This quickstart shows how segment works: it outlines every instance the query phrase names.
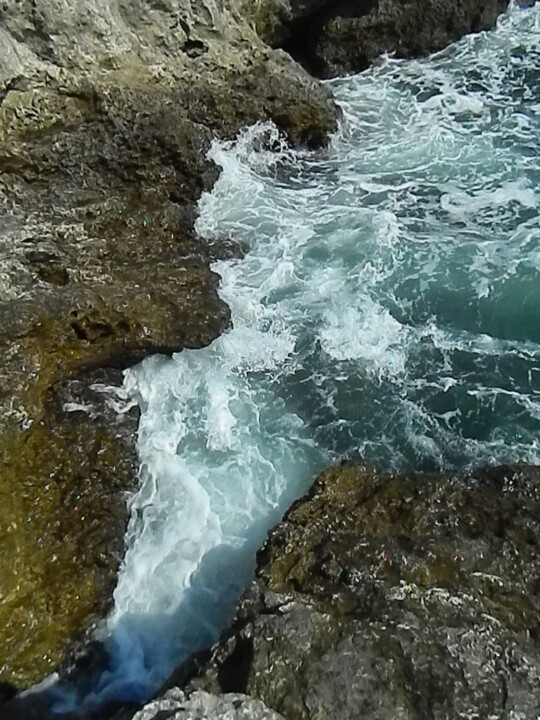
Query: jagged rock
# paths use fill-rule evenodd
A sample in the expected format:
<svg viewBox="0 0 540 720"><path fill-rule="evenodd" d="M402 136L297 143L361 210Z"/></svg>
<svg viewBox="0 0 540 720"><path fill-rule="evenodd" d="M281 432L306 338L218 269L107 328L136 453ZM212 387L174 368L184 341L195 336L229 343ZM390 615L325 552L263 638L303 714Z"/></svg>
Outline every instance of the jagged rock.
<svg viewBox="0 0 540 720"><path fill-rule="evenodd" d="M178 689L172 689L161 698L149 704L142 710L134 716L134 720L283 720L282 716L269 709L261 702L240 694L227 694L220 697L199 691L187 696Z"/></svg>
<svg viewBox="0 0 540 720"><path fill-rule="evenodd" d="M233 628L214 649L211 659L190 686L214 692L246 692L291 720L322 718L351 719L454 720L458 718L537 718L540 703L540 468L520 467L491 468L464 476L390 475L353 463L323 472L306 497L296 503L270 535L258 558L257 581L243 594Z"/></svg>
<svg viewBox="0 0 540 720"><path fill-rule="evenodd" d="M88 716L70 714L61 716L65 720L266 720L283 720L282 716L265 706L262 702L241 694L231 693L217 696L203 691L198 691L188 694L173 686L158 698L148 703L140 711L124 708L115 713L104 709ZM52 714L44 707L30 701L25 703L11 703L3 707L2 720L54 720L60 716Z"/></svg>
<svg viewBox="0 0 540 720"><path fill-rule="evenodd" d="M288 0L288 8L281 11L267 39L275 44L284 47L316 76L327 77L364 70L375 58L385 52L395 53L399 57L417 57L439 50L467 33L488 29L493 26L498 16L509 5L507 0L371 0Z"/></svg>
<svg viewBox="0 0 540 720"><path fill-rule="evenodd" d="M6 0L0 4L0 349L0 649L0 680L22 687L38 680L61 660L70 641L107 610L125 524L124 493L131 490L136 479L132 415L110 417L92 394L95 368L122 369L152 353L206 346L227 326L230 314L217 295L217 279L209 267L214 252L192 234L196 200L216 179L216 169L205 158L213 137L231 137L243 125L271 117L292 142L318 146L336 126L338 113L328 90L313 80L287 53L267 47L261 37L287 48L322 74L357 68L361 59L387 48L387 39L412 38L412 22L404 23L403 3L382 0L360 18L357 11L366 3L336 3L318 31L319 20L331 5L303 0L199 0L51 0L42 3ZM473 3L411 2L406 18L422 17L423 44L412 50L403 39L404 54L429 49L477 26L469 14ZM480 23L489 23L506 2L481 2ZM75 521L83 504L85 522Z"/></svg>
<svg viewBox="0 0 540 720"><path fill-rule="evenodd" d="M54 668L67 644L81 633L85 626L100 619L109 606L116 579L116 572L123 555L123 536L126 524L126 490L133 487L138 465L133 439L138 423L138 410L126 405L121 392L121 372L109 369L89 372L83 380L72 378L57 382L46 394L43 416L27 432L12 436L13 443L4 455L1 470L0 497L1 519L0 587L1 649L2 674L16 684ZM116 409L123 406L126 411L119 414Z"/></svg>

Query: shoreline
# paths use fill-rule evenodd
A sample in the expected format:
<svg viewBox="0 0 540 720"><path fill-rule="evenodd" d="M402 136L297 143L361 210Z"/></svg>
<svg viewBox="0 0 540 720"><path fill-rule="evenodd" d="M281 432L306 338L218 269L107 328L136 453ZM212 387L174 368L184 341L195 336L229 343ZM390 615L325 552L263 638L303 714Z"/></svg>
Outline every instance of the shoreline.
<svg viewBox="0 0 540 720"><path fill-rule="evenodd" d="M201 130L196 121L189 118L181 129L190 135L192 146L188 146L187 153L192 153L191 164L180 170L175 166L175 175L166 177L165 182L160 174L163 170L159 165L149 173L144 166L149 156L143 157L144 162L129 160L134 163L135 177L149 186L142 195L137 191L130 200L129 214L124 210L125 205L117 202L111 204L104 209L91 205L94 215L89 223L97 226L98 233L94 233L94 237L101 233L100 241L113 243L106 251L106 256L119 252L117 229L122 226L121 237L133 246L140 244L137 254L132 250L123 258L124 270L120 277L119 293L114 302L126 302L122 294L126 283L134 282L126 268L134 259L140 264L140 275L135 275L135 281L139 280L139 287L148 282L146 275L148 271L147 258L143 255L148 249L148 233L156 227L161 243L160 253L156 259L160 267L160 273L153 279L154 287L159 286L167 309L169 303L166 292L162 288L169 288L169 297L178 291L177 278L179 274L192 273L185 292L186 313L181 318L176 317L176 310L170 311L163 320L163 328L156 328L150 339L140 327L133 328L131 322L127 320L129 329L123 329L124 317L119 314L117 305L107 307L105 314L112 310L115 320L114 324L104 317L102 309L98 313L94 312L95 308L84 304L82 318L77 317L69 323L79 343L73 352L77 354L76 363L66 362L66 371L67 377L74 377L79 382L79 369L88 363L87 356L93 357L97 348L106 348L106 366L127 367L134 360L154 352L165 351L169 352L186 347L196 347L205 345L224 330L228 321L228 313L217 298L216 291L216 279L208 269L211 258L207 251L203 249L203 243L192 236L192 219L194 198L200 193L201 188L210 187L215 179L215 168L210 168L203 157L201 147L194 147L195 143L201 140ZM71 286L74 273L71 267L59 266L56 255L49 252L49 257L44 249L45 259L35 261L39 267L37 272L42 281L61 289ZM190 165L195 165L199 174L194 181L196 185L184 191L185 195L180 198L176 197L170 202L177 207L162 209L158 196L161 191L170 192L169 201L174 193L179 176L185 177L189 172ZM284 130L288 121L292 129L289 134L292 139L307 139L310 144L320 142L323 136L315 123L310 130L302 129L302 124L294 112L287 118L281 117L281 126ZM64 382L60 386L53 385L54 404L62 410L55 416L53 434L58 434L57 429L63 422L71 427L73 416L65 412L65 404L72 401L71 395L65 395ZM233 115L234 120L225 112L220 116L218 112L213 121L215 125L209 133L207 128L202 132L203 146L208 143L211 136L222 121L224 125L226 136L233 134L236 122L243 122L245 109L239 108L238 113L239 117ZM169 103L182 102L181 98L173 94L137 129L136 142L144 140L144 132L152 133L153 123L159 123L161 119L160 111L169 107ZM175 252L169 252L166 247L177 232L187 235L182 241L184 255L179 257ZM86 412L86 418L82 411L75 413L90 434L96 431L95 414ZM165 163L169 161L171 137L166 137L159 161ZM49 388L48 382L51 378L64 377L56 374L59 366L50 370L46 368L43 373L43 383ZM159 301L156 303L152 297L148 308L149 317L155 317L157 313L163 311ZM327 94L322 91L318 98L320 108L325 106L330 118L331 104ZM135 478L134 464L127 472L126 483L121 489L120 498ZM32 400L33 405L28 417L40 417L40 404L42 400ZM176 147L172 153L173 164L182 161L186 148L182 147L180 151ZM108 118L114 117L114 113L119 111L116 101L112 101L109 95L110 106L106 111ZM176 323L178 328L177 340L170 342L170 322ZM129 112L123 121L128 122L130 117L136 118L140 110L134 101L131 117ZM305 82L307 88L316 87L302 72L300 76L300 87ZM241 80L247 84L246 98L250 98L249 91L253 89L247 73ZM197 323L188 318L194 307L200 308ZM202 263L193 265L191 258L198 253L204 258ZM189 90L187 103L197 103L193 96L193 88ZM117 537L123 538L117 518L113 523L116 527ZM114 212L118 214L120 205L124 216L119 222L117 217L113 218ZM268 62L268 56L263 55L266 51L263 46L261 50L263 64ZM268 112L268 108L263 106L254 110L259 113ZM57 302L62 303L66 301L65 291L59 292L62 296ZM150 187L158 177L160 183L158 191L155 187ZM26 385L20 397L30 397ZM203 97L203 106L209 107L209 97ZM35 361L37 351L33 345L31 359ZM179 212L183 217L169 217L171 212ZM89 506L93 506L96 498L88 497ZM104 96L111 92L111 88L99 89L104 92ZM100 364L104 361L91 359L90 364ZM116 456L111 462L111 466L117 466L118 460ZM41 415L43 424L47 425L47 415ZM327 123L326 133L331 124L328 118L323 121ZM114 162L114 150L110 150L113 154L109 158L109 162ZM120 448L121 457L125 457L125 448ZM136 294L132 302L137 303L140 295ZM69 277L68 283L64 284L66 271ZM170 132L174 135L172 116ZM54 304L54 312L58 312L59 305ZM105 441L114 444L118 438ZM275 112L279 118L280 109L276 107ZM82 205L87 213L89 204ZM162 268L165 263L171 263L170 267ZM31 435L36 431L32 428L27 433ZM291 66L293 77L297 69ZM72 443L71 433L66 443ZM30 152L37 151L42 148L32 148ZM32 441L25 440L25 444L32 445ZM110 589L106 593L110 603ZM280 82L287 83L286 79L282 77ZM115 191L122 185L114 185ZM61 474L69 476L64 469ZM266 114L259 119L268 119ZM125 170L120 169L119 177ZM8 447L4 454L11 452ZM178 138L174 136L174 141L178 143ZM113 172L118 175L118 167ZM107 468L103 476L107 478ZM49 279L43 280L42 274ZM141 343L141 331L144 338ZM224 80L225 87L229 80ZM9 341L13 342L12 337L8 337ZM86 238L91 239L90 232ZM149 91L148 98L153 96ZM113 567L113 578L116 571ZM109 278L105 278L105 286ZM121 330L117 337L117 329ZM68 352L72 352L70 344ZM86 232L87 225L83 222ZM209 292L211 299L207 300ZM156 150L151 146L150 151ZM29 436L23 434L24 439ZM86 352L89 347L91 352ZM119 562L117 557L114 562ZM282 67L278 64L281 72Z"/></svg>

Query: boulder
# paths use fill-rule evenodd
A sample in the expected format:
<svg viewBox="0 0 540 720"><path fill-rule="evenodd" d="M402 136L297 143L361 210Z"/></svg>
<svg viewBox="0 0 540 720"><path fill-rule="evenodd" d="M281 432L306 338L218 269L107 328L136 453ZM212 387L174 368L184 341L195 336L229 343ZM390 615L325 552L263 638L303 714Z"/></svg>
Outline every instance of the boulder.
<svg viewBox="0 0 540 720"><path fill-rule="evenodd" d="M320 144L336 126L337 111L329 93L282 52L269 49L254 32L255 19L235 2L172 0L52 0L41 4L6 0L0 6L0 413L0 680L20 689L41 679L61 661L71 641L109 610L115 571L122 557L127 495L137 486L136 413L110 412L110 406L126 404L117 396L122 370L150 354L206 346L228 326L229 310L217 295L218 277L209 269L213 256L221 253L193 234L196 200L217 178L217 169L205 158L214 137L232 137L242 125L272 118L294 143ZM103 369L104 377L96 381L95 369Z"/></svg>
<svg viewBox="0 0 540 720"><path fill-rule="evenodd" d="M441 49L466 34L491 28L508 5L509 0L400 0L289 0L288 12L282 11L269 40L275 44L285 48L313 74L322 77L328 77L361 71L382 53L392 53L402 58L423 56Z"/></svg>
<svg viewBox="0 0 540 720"><path fill-rule="evenodd" d="M394 475L350 462L322 473L307 496L296 503L270 535L258 556L257 581L243 593L233 627L214 648L211 657L188 687L214 692L245 692L291 720L321 718L377 720L396 718L403 720L448 720L463 717L527 719L539 715L540 674L540 467L494 467L462 476L418 474Z"/></svg>

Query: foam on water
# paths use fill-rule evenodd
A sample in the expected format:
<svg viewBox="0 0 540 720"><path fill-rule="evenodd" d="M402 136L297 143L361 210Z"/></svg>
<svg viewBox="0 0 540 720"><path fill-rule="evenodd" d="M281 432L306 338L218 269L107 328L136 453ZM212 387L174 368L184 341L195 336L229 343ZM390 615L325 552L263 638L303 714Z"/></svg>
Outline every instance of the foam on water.
<svg viewBox="0 0 540 720"><path fill-rule="evenodd" d="M214 144L211 157L224 169L213 191L201 198L198 231L204 238L238 238L250 247L244 259L217 263L222 296L232 309L233 328L206 349L150 358L126 374L126 387L142 408L139 439L142 487L132 499L126 554L115 595L115 608L104 630L114 661L87 702L149 695L182 657L212 642L231 616L237 596L253 572L255 552L269 528L326 464L345 456L358 456L389 469L463 469L486 462L540 462L540 224L538 207L540 112L540 6L526 11L512 10L493 32L468 38L430 59L406 62L386 57L362 76L334 81L332 87L345 112L344 128L327 151L315 155L291 153L270 124L244 130L236 143Z"/></svg>

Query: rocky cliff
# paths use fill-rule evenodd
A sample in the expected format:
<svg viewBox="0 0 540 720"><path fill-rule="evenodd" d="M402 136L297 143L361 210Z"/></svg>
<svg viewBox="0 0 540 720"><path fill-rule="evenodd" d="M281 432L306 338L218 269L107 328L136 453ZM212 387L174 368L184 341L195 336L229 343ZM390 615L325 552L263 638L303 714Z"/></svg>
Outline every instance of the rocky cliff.
<svg viewBox="0 0 540 720"><path fill-rule="evenodd" d="M493 26L499 14L505 10L508 4L507 0L413 0L331 0L290 0L286 12L282 12L280 22L268 27L267 38L273 44L284 47L316 76L327 77L363 70L382 53L392 53L399 57L418 57L439 50L467 33L481 31Z"/></svg>
<svg viewBox="0 0 540 720"><path fill-rule="evenodd" d="M396 476L351 463L323 472L306 497L296 503L270 535L258 557L257 580L242 596L233 628L217 646L191 687L218 692L245 692L291 720L322 718L377 720L448 720L458 718L536 718L540 709L540 468L516 467L489 469L461 477L415 474Z"/></svg>

